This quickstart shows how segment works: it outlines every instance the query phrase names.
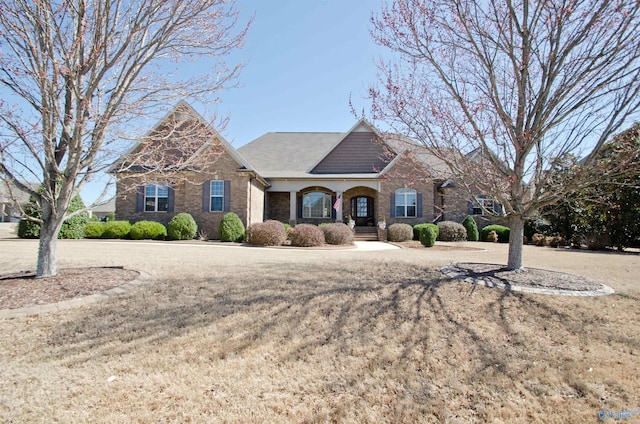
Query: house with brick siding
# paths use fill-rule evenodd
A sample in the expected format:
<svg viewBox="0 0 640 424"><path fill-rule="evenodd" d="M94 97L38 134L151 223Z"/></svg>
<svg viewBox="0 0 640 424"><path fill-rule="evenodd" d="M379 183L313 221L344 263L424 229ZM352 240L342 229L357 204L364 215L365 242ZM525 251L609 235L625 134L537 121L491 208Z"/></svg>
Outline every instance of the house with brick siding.
<svg viewBox="0 0 640 424"><path fill-rule="evenodd" d="M395 136L385 136L363 118L345 132L270 132L236 150L220 135L212 129L198 133L199 140L187 155L202 155L210 148L218 152L195 171L186 160L183 170L170 161L172 157L180 158L180 154L166 155L166 168L173 167L173 177L166 177L164 173L145 172L144 166L113 167L117 177L116 218L132 221L153 220L166 223L178 212L188 212L194 217L203 234L210 238L217 238L219 222L226 212L235 212L247 226L270 219L292 224L307 223L344 222L350 215L356 224L356 231L373 227L384 216L388 225L399 221L410 225L441 220L461 220L469 213L474 213L474 206L448 177L446 166L410 140ZM172 121L181 120L197 122L206 127L200 115L185 102L181 102L150 132L149 137ZM169 143L165 150L171 151L171 134L159 138L161 143ZM136 147L119 161L125 163L128 156L136 152Z"/></svg>

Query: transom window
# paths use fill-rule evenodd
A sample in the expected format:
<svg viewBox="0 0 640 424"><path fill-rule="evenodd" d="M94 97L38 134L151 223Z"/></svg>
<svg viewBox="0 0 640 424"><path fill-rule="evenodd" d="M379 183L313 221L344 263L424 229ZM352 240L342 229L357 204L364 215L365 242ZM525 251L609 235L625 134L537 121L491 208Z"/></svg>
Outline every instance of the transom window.
<svg viewBox="0 0 640 424"><path fill-rule="evenodd" d="M145 212L166 212L168 209L168 200L169 190L168 185L165 181L161 183L151 184L145 186Z"/></svg>
<svg viewBox="0 0 640 424"><path fill-rule="evenodd" d="M396 190L395 197L395 217L416 217L417 213L417 195L416 191L411 189L404 188L402 189Z"/></svg>
<svg viewBox="0 0 640 424"><path fill-rule="evenodd" d="M311 192L303 195L303 218L331 218L331 209L332 205L331 200L331 195L323 192Z"/></svg>
<svg viewBox="0 0 640 424"><path fill-rule="evenodd" d="M224 208L224 181L215 180L210 182L210 211L215 212L222 212Z"/></svg>
<svg viewBox="0 0 640 424"><path fill-rule="evenodd" d="M473 206L473 215L486 215L485 211L482 207L489 211L494 211L495 201L491 198L486 198L482 196L476 196L476 202Z"/></svg>

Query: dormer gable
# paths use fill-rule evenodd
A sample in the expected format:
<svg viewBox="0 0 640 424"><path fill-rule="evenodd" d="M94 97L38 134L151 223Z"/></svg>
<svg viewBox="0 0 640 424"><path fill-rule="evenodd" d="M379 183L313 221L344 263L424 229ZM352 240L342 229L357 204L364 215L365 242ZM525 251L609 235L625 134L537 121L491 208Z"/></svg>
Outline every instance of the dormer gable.
<svg viewBox="0 0 640 424"><path fill-rule="evenodd" d="M374 127L369 124L365 119L361 119L322 158L309 172L313 174L364 174L368 173L377 174L386 167L395 156L395 152L385 143L383 138Z"/></svg>

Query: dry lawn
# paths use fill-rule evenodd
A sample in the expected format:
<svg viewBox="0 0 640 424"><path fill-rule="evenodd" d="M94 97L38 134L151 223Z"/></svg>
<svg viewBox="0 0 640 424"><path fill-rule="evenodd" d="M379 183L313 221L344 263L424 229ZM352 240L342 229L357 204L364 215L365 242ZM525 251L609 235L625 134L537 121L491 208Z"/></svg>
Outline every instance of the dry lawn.
<svg viewBox="0 0 640 424"><path fill-rule="evenodd" d="M109 301L61 313L3 321L0 336L0 415L5 422L120 423L199 422L341 422L436 422L459 423L488 422L596 422L600 408L616 411L640 409L640 383L637 358L640 352L639 299L638 293L592 298L580 298L517 294L447 279L434 268L374 262L351 261L321 265L272 265L218 268L214 277L191 280L177 278L154 282Z"/></svg>

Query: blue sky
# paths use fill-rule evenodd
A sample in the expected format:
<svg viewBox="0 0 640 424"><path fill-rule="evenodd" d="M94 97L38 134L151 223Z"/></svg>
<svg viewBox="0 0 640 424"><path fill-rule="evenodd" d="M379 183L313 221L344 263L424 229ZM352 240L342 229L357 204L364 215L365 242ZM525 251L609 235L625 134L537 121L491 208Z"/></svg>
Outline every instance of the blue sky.
<svg viewBox="0 0 640 424"><path fill-rule="evenodd" d="M349 106L349 96L359 113L368 104L365 99L368 86L376 80L375 59L384 51L374 44L369 33L371 15L381 9L380 0L237 0L244 21L255 15L243 49L233 56L246 64L239 78L240 87L222 93L222 102L218 107L218 114L229 115L230 121L223 135L237 148L267 132L276 131L347 131L357 122Z"/></svg>
<svg viewBox="0 0 640 424"><path fill-rule="evenodd" d="M253 18L243 49L235 52L228 59L230 66L242 62L245 66L238 79L238 87L220 93L221 103L217 105L205 105L191 102L195 109L208 119L214 112L221 116L228 116L229 122L222 134L236 149L268 132L315 131L347 131L355 124L359 116L354 116L349 105L350 98L359 115L363 108L368 112L367 89L376 79L375 61L385 50L374 44L369 33L371 16L381 10L381 0L237 0L236 5L241 12L239 24L244 24ZM104 187L107 176L100 176L97 180L85 186L81 194L86 203L94 202ZM191 68L187 72L196 74L207 70ZM192 67L195 63L189 62L182 66ZM140 128L144 132L150 128Z"/></svg>

